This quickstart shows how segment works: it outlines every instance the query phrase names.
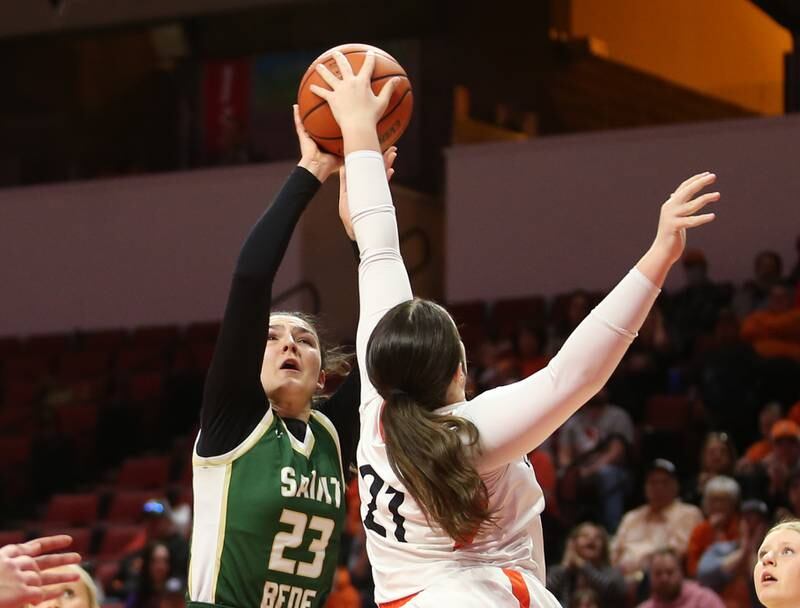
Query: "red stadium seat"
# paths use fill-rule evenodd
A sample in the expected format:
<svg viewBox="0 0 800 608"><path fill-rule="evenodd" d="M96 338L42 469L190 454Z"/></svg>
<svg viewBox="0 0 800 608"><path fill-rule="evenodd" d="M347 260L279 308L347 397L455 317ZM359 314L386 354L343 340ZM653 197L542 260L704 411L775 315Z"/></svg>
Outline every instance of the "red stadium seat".
<svg viewBox="0 0 800 608"><path fill-rule="evenodd" d="M690 427L693 422L693 418L695 411L694 402L684 395L655 395L648 400L645 407L644 427L649 431L663 431L681 433Z"/></svg>
<svg viewBox="0 0 800 608"><path fill-rule="evenodd" d="M18 338L14 337L5 337L0 339L0 362L1 360L17 354L21 351L21 344Z"/></svg>
<svg viewBox="0 0 800 608"><path fill-rule="evenodd" d="M161 397L163 388L163 378L161 372L140 372L133 375L130 380L128 397L134 402L149 401L153 401L157 400Z"/></svg>
<svg viewBox="0 0 800 608"><path fill-rule="evenodd" d="M113 497L107 518L109 522L120 523L136 523L140 521L142 517L142 509L144 504L149 500L153 498L159 498L158 494L150 491L119 491Z"/></svg>
<svg viewBox="0 0 800 608"><path fill-rule="evenodd" d="M132 372L141 371L159 371L163 369L165 365L165 355L163 351L157 348L149 348L139 347L124 349L118 353L115 362L115 368L120 371L128 371Z"/></svg>
<svg viewBox="0 0 800 608"><path fill-rule="evenodd" d="M39 527L38 532L38 536L47 536L61 534L67 534L73 538L72 544L60 552L76 552L81 554L84 558L90 554L92 535L93 532L91 528L79 528L47 525Z"/></svg>
<svg viewBox="0 0 800 608"><path fill-rule="evenodd" d="M32 446L32 441L30 436L4 436L0 438L0 470L5 469L15 468L21 465L26 465L30 462Z"/></svg>
<svg viewBox="0 0 800 608"><path fill-rule="evenodd" d="M85 526L95 523L98 516L98 495L87 493L85 494L57 494L52 497L44 518L44 522L57 522L64 525Z"/></svg>
<svg viewBox="0 0 800 608"><path fill-rule="evenodd" d="M136 539L145 536L145 530L143 526L129 525L109 525L103 534L98 556L104 558L119 558L125 555Z"/></svg>
<svg viewBox="0 0 800 608"><path fill-rule="evenodd" d="M484 326L487 318L487 308L485 302L481 301L466 302L453 304L449 304L447 308L453 318L459 326L464 324Z"/></svg>
<svg viewBox="0 0 800 608"><path fill-rule="evenodd" d="M116 484L118 488L139 489L162 489L167 485L169 478L170 461L168 457L155 456L157 457L145 457L126 460L121 469Z"/></svg>
<svg viewBox="0 0 800 608"><path fill-rule="evenodd" d="M492 308L492 319L500 337L509 338L515 336L520 325L524 323L539 327L546 323L546 302L544 298L539 296L508 299L496 301Z"/></svg>
<svg viewBox="0 0 800 608"><path fill-rule="evenodd" d="M86 352L65 353L61 356L57 368L57 373L59 377L68 379L79 378L94 377L107 374L110 367L110 353L102 351L84 351Z"/></svg>
<svg viewBox="0 0 800 608"><path fill-rule="evenodd" d="M0 429L7 433L14 433L20 436L31 436L37 427L33 409L25 405L12 405L6 404L0 407Z"/></svg>
<svg viewBox="0 0 800 608"><path fill-rule="evenodd" d="M68 350L73 346L74 334L42 334L31 336L24 342L24 350L29 353L50 356L62 353Z"/></svg>
<svg viewBox="0 0 800 608"><path fill-rule="evenodd" d="M33 353L35 354L22 354L5 360L3 366L4 376L8 379L18 380L22 379L27 380L38 380L50 373L52 356L48 354Z"/></svg>
<svg viewBox="0 0 800 608"><path fill-rule="evenodd" d="M3 387L2 398L2 402L7 404L12 403L18 405L28 405L34 402L40 397L42 390L38 381L26 379L19 379L12 376L13 372L6 372L6 380Z"/></svg>
<svg viewBox="0 0 800 608"><path fill-rule="evenodd" d="M186 328L185 335L185 340L190 343L207 342L215 342L220 329L220 323L215 321L213 322L195 323L191 324Z"/></svg>
<svg viewBox="0 0 800 608"><path fill-rule="evenodd" d="M135 348L166 349L170 348L177 340L179 336L179 331L177 326L149 326L137 328L132 335L132 343Z"/></svg>
<svg viewBox="0 0 800 608"><path fill-rule="evenodd" d="M127 331L122 329L112 329L110 330L102 330L83 333L81 343L84 350L89 351L101 351L110 352L118 350L127 342L129 335Z"/></svg>
<svg viewBox="0 0 800 608"><path fill-rule="evenodd" d="M94 578L100 584L103 589L110 590L112 582L117 575L120 567L118 560L102 560L95 563ZM117 603L104 601L102 607L107 608Z"/></svg>

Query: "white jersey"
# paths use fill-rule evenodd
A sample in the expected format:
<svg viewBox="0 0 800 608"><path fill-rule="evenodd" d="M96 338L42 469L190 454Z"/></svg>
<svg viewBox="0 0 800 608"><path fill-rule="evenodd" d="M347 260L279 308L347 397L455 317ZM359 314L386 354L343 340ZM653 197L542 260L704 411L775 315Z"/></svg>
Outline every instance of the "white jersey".
<svg viewBox="0 0 800 608"><path fill-rule="evenodd" d="M366 529L367 551L372 565L377 603L392 602L456 580L469 580L475 573L506 569L524 574L538 597L551 597L544 589L545 572L540 515L544 507L543 495L525 455L539 445L605 384L637 333L660 290L637 270L632 270L574 331L547 367L522 381L487 392L470 401L450 405L440 410L470 419L479 430L481 454L475 465L488 489L489 505L497 519L496 526L487 526L469 545L459 547L443 531L428 523L418 504L391 470L381 435L380 420L383 401L369 381L366 368L366 344L375 325L390 308L413 297L400 253L394 210L381 155L368 150L349 154L346 159L349 206L360 253L359 280L360 310L356 347L362 381L360 438L357 453L362 520ZM491 605L520 605L498 601ZM548 600L541 605L559 605Z"/></svg>

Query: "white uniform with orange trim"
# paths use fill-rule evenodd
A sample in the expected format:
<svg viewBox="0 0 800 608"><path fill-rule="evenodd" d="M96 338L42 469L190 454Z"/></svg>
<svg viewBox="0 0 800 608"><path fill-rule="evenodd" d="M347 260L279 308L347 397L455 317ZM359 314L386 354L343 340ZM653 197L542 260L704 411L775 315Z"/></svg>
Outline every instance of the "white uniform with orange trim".
<svg viewBox="0 0 800 608"><path fill-rule="evenodd" d="M544 506L543 494L525 457L603 386L633 340L660 290L634 268L578 327L546 368L519 382L489 391L470 401L450 405L439 410L468 418L478 427L482 453L476 465L489 491L489 505L497 520L466 546L456 547L453 539L427 521L415 500L390 468L380 430L380 413L384 403L366 375L366 344L375 325L390 308L413 297L401 256L393 205L380 153L360 150L347 156L346 165L350 213L361 256L359 271L360 307L357 348L362 383L360 439L357 452L362 519L366 530L368 556L372 565L378 604L411 608L513 606L559 607L557 600L544 588L545 574L540 516Z"/></svg>

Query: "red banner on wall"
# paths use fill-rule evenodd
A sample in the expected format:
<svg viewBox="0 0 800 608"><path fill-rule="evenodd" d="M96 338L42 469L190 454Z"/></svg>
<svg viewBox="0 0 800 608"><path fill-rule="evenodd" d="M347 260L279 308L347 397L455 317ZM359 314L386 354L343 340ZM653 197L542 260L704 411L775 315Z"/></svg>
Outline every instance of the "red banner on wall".
<svg viewBox="0 0 800 608"><path fill-rule="evenodd" d="M250 116L251 78L251 59L246 58L227 61L211 61L204 64L202 77L204 144L205 152L210 156L218 159L228 157L232 159L247 152L248 144L247 138Z"/></svg>

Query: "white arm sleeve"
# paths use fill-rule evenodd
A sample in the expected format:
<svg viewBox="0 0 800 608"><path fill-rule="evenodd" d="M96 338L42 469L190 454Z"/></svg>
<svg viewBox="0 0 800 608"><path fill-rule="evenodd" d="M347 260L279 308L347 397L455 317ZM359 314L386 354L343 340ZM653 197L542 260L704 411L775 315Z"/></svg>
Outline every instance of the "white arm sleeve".
<svg viewBox="0 0 800 608"><path fill-rule="evenodd" d="M534 449L566 421L574 412L603 387L637 334L660 290L634 267L574 331L547 367L519 382L483 393L459 410L459 414L473 422L479 430L482 450L477 466L480 471L490 471L515 460Z"/></svg>
<svg viewBox="0 0 800 608"><path fill-rule="evenodd" d="M382 155L374 151L357 151L347 155L345 162L350 215L360 253L359 276L359 290L360 306L356 345L356 351L361 377L361 404L367 403L377 393L369 381L366 366L366 346L374 328L387 311L396 305L412 298L410 282L399 249L399 240L395 212L387 179Z"/></svg>

